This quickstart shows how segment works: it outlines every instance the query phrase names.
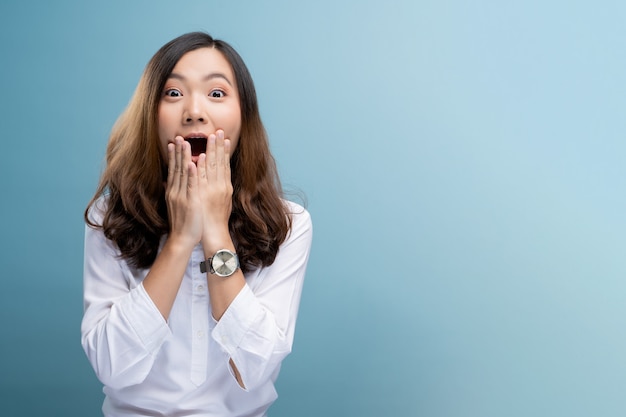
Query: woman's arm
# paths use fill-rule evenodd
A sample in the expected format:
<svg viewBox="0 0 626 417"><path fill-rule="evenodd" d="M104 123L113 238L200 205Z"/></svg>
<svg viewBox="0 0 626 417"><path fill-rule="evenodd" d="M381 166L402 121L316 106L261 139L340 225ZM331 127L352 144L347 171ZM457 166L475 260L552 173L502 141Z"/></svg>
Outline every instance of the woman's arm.
<svg viewBox="0 0 626 417"><path fill-rule="evenodd" d="M145 289L163 316L167 320L175 299L193 248L200 241L202 228L202 214L201 201L198 194L198 172L195 165L192 161L190 145L178 136L173 143L168 144L168 175L166 189L166 200L168 211L170 230L167 240L162 250L157 257L143 283Z"/></svg>
<svg viewBox="0 0 626 417"><path fill-rule="evenodd" d="M84 293L85 311L81 329L83 347L99 379L106 385L119 388L135 384L144 380L151 368L157 351L170 333L166 322L179 289L193 248L200 241L202 222L202 212L197 194L197 172L192 162L189 144L177 137L175 143L168 146L169 158L166 198L171 230L163 247L145 278L137 283L113 242L106 239L102 231L87 227L85 236ZM94 223L103 224L99 217ZM102 217L96 210L92 215Z"/></svg>
<svg viewBox="0 0 626 417"><path fill-rule="evenodd" d="M273 264L260 272L262 282L253 290L248 286L241 270L226 278L207 273L207 278L212 316L217 322L212 335L226 353L232 375L243 389L250 390L264 383L276 373L283 358L290 352L305 271L310 249L312 234L310 216L302 207L292 204L289 210L294 211L292 227L289 237L281 246ZM199 194L204 210L201 242L206 260L221 249L236 250L227 227L232 208L232 187L230 167L230 140L226 139L222 130L218 130L215 135L209 135L206 154L200 154L198 162Z"/></svg>
<svg viewBox="0 0 626 417"><path fill-rule="evenodd" d="M312 225L309 213L297 205L290 203L291 208L294 212L292 228L286 241L281 245L275 261L271 266L262 269L252 287L244 285L220 317L212 333L214 340L222 347L231 365L232 375L243 389L251 390L276 377L281 362L291 351L295 330L295 326L312 239ZM235 276L224 278L214 276L210 279L227 281Z"/></svg>
<svg viewBox="0 0 626 417"><path fill-rule="evenodd" d="M106 238L101 230L87 226L85 232L83 287L84 295L84 313L81 326L81 344L96 374L102 383L115 389L121 388L142 382L152 367L154 359L163 342L172 334L165 320L145 290L141 282L143 277L140 271L131 272L127 265L120 257L119 251L110 240Z"/></svg>

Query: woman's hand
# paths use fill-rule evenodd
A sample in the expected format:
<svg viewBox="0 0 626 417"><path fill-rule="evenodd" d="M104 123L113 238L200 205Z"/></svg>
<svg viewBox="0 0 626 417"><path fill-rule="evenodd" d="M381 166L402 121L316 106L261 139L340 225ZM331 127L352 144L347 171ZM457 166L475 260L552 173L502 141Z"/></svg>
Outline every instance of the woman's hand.
<svg viewBox="0 0 626 417"><path fill-rule="evenodd" d="M167 204L170 227L169 238L190 249L201 241L203 226L203 217L202 204L199 194L198 170L192 161L190 144L185 141L178 135L172 143L168 144L168 173L165 198Z"/></svg>
<svg viewBox="0 0 626 417"><path fill-rule="evenodd" d="M212 252L219 249L232 246L232 241L230 236L228 224L232 208L232 202L233 188L231 180L230 162L231 144L230 140L225 138L223 130L218 130L215 134L211 134L208 139L206 154L200 154L197 165L199 187L199 193L203 209L203 224L201 240L205 251Z"/></svg>

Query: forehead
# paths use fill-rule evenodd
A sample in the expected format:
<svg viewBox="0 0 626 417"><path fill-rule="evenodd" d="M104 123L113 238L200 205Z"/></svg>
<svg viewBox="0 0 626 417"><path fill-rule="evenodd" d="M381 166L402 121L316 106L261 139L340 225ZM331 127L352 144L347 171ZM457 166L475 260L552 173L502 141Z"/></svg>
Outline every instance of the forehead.
<svg viewBox="0 0 626 417"><path fill-rule="evenodd" d="M221 74L227 77L230 82L234 84L235 80L232 67L221 52L214 48L206 47L187 52L183 55L176 64L172 71L172 74L184 75L187 78L200 77L204 77L208 74L217 73Z"/></svg>

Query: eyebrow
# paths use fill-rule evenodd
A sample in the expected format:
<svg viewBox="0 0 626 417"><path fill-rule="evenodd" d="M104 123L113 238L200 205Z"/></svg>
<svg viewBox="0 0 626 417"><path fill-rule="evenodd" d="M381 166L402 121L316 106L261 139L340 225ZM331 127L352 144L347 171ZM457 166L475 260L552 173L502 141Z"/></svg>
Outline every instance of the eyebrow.
<svg viewBox="0 0 626 417"><path fill-rule="evenodd" d="M232 86L232 85L229 79L222 73L210 73L203 77L202 81L208 81L215 78L221 78L225 80L228 84ZM183 81L187 80L185 79L187 78L182 75L177 73L171 73L168 79L170 78L177 79Z"/></svg>

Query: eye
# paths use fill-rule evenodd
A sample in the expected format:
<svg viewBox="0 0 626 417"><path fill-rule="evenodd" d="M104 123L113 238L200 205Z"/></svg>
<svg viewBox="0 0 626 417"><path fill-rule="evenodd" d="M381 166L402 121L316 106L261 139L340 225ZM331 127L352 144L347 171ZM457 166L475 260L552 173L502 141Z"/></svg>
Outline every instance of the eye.
<svg viewBox="0 0 626 417"><path fill-rule="evenodd" d="M182 94L179 90L171 88L164 91L164 96L171 97L178 97L182 96Z"/></svg>
<svg viewBox="0 0 626 417"><path fill-rule="evenodd" d="M223 90L215 89L216 90L212 90L209 94L210 97L215 98L222 98L226 96L226 94Z"/></svg>

